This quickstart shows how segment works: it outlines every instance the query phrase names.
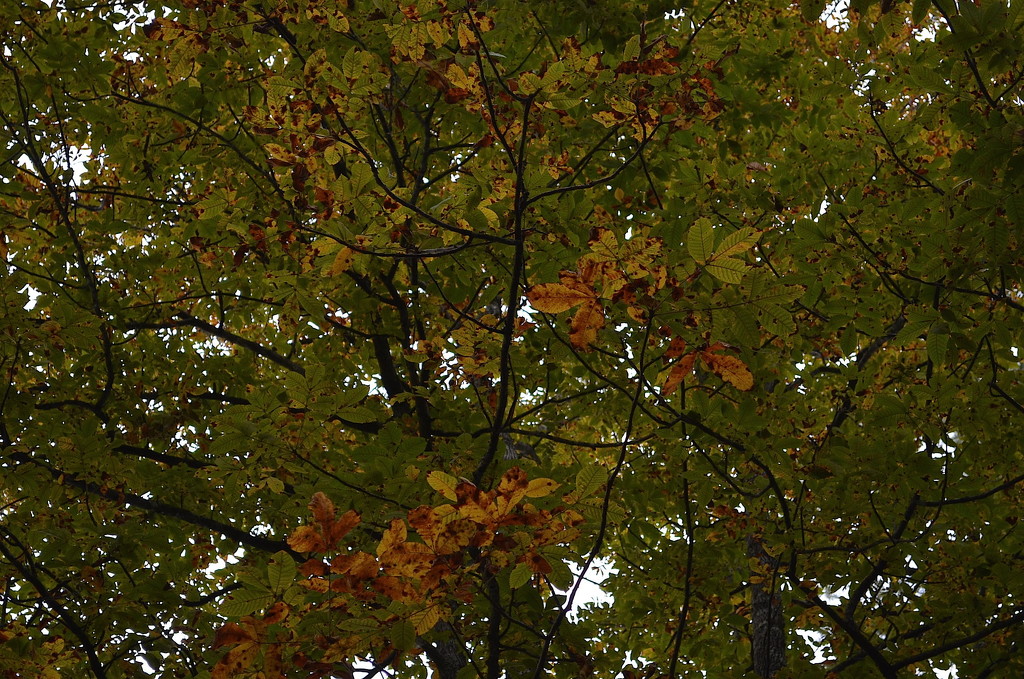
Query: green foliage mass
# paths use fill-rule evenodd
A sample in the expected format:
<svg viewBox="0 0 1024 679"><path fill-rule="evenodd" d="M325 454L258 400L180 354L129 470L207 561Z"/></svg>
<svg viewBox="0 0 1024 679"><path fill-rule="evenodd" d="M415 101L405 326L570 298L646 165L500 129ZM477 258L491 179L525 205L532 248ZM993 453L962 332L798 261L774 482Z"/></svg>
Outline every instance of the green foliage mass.
<svg viewBox="0 0 1024 679"><path fill-rule="evenodd" d="M1024 306L1024 4L1021 0L585 2L506 0L184 0L89 3L0 2L0 500L0 675L7 677L427 677L601 677L912 677L955 667L959 677L1024 677L1023 386ZM604 573L602 598L589 599L580 574Z"/></svg>

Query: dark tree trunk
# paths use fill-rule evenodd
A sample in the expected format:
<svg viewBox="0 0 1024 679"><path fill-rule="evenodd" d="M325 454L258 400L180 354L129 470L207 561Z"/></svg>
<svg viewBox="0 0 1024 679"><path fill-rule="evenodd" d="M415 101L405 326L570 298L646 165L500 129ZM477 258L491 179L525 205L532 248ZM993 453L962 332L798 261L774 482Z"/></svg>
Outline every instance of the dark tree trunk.
<svg viewBox="0 0 1024 679"><path fill-rule="evenodd" d="M755 673L764 679L770 679L785 663L785 649L786 643L781 601L777 593L777 573L779 566L779 559L770 556L763 548L759 537L749 536L747 542L747 556L759 558L760 568L752 574L764 579L751 584L752 597L751 616L752 648L752 662Z"/></svg>

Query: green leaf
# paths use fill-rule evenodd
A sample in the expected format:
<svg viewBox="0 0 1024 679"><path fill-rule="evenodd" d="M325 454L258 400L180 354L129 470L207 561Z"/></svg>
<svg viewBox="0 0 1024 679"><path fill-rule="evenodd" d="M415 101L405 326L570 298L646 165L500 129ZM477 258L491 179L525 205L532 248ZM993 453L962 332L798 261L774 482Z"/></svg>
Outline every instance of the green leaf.
<svg viewBox="0 0 1024 679"><path fill-rule="evenodd" d="M713 256L714 250L714 234L711 222L705 218L699 218L691 227L688 233L687 240L688 251L691 257L700 264L704 264Z"/></svg>
<svg viewBox="0 0 1024 679"><path fill-rule="evenodd" d="M801 14L806 21L811 22L817 22L824 12L825 0L800 0L800 4Z"/></svg>
<svg viewBox="0 0 1024 679"><path fill-rule="evenodd" d="M288 588L295 579L296 571L296 567L294 562L288 554L284 552L278 552L267 566L267 574L269 586L273 592L282 592Z"/></svg>
<svg viewBox="0 0 1024 679"><path fill-rule="evenodd" d="M949 337L949 333L948 324L941 322L936 322L929 330L927 336L927 342L926 346L928 359L937 366L943 365L945 361Z"/></svg>
<svg viewBox="0 0 1024 679"><path fill-rule="evenodd" d="M410 651L416 644L416 635L414 626L409 620L400 620L391 626L390 637L393 645L398 649L402 651Z"/></svg>
<svg viewBox="0 0 1024 679"><path fill-rule="evenodd" d="M913 0L911 16L912 23L916 25L921 25L927 16L931 6L931 0Z"/></svg>
<svg viewBox="0 0 1024 679"><path fill-rule="evenodd" d="M349 618L336 623L339 629L360 634L373 634L379 632L381 628L380 624L377 620L370 618Z"/></svg>
<svg viewBox="0 0 1024 679"><path fill-rule="evenodd" d="M585 498L589 496L600 488L606 483L608 476L608 472L603 466L597 465L589 465L582 468L576 475L576 481L575 494L577 500Z"/></svg>
<svg viewBox="0 0 1024 679"><path fill-rule="evenodd" d="M532 579L533 573L528 564L520 563L509 573L509 587L512 589L517 589L528 583Z"/></svg>
<svg viewBox="0 0 1024 679"><path fill-rule="evenodd" d="M706 269L716 278L727 283L737 284L742 282L744 274L750 268L747 264L739 260L727 258L717 258L706 264Z"/></svg>
<svg viewBox="0 0 1024 679"><path fill-rule="evenodd" d="M273 597L265 590L257 589L246 585L223 598L217 607L220 614L235 619L262 611L273 602Z"/></svg>
<svg viewBox="0 0 1024 679"><path fill-rule="evenodd" d="M744 227L730 234L719 244L714 253L714 258L722 258L731 257L746 251L755 243L757 242L758 236L757 232L751 227Z"/></svg>

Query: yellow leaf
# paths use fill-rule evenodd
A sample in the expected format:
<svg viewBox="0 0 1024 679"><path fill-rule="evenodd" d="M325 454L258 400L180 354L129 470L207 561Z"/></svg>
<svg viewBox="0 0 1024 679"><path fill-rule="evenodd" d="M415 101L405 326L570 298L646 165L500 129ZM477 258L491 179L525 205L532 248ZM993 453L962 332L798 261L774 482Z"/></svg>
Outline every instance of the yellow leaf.
<svg viewBox="0 0 1024 679"><path fill-rule="evenodd" d="M233 648L216 664L211 673L211 679L228 679L239 675L252 664L258 652L259 646L250 640Z"/></svg>
<svg viewBox="0 0 1024 679"><path fill-rule="evenodd" d="M417 635L422 635L434 628L441 617L441 607L438 605L433 605L423 610L415 612L410 616L409 620L415 627L415 631Z"/></svg>
<svg viewBox="0 0 1024 679"><path fill-rule="evenodd" d="M714 353L702 352L701 356L712 371L725 381L742 391L748 391L752 389L754 384L753 376L749 369L743 361L737 357Z"/></svg>
<svg viewBox="0 0 1024 679"><path fill-rule="evenodd" d="M532 498L537 498L547 496L556 490L561 485L550 478L538 478L530 481L526 490L526 496Z"/></svg>
<svg viewBox="0 0 1024 679"><path fill-rule="evenodd" d="M405 542L407 535L407 529L404 521L400 519L393 519L389 527L385 532L377 548L376 553L378 557L384 554L394 548L398 545Z"/></svg>
<svg viewBox="0 0 1024 679"><path fill-rule="evenodd" d="M596 341L597 333L605 324L602 306L591 300L588 304L583 305L576 313L571 323L570 340L576 348L587 348Z"/></svg>
<svg viewBox="0 0 1024 679"><path fill-rule="evenodd" d="M330 276L335 276L345 272L351 268L354 258L355 252L350 248L346 246L338 251L328 271Z"/></svg>
<svg viewBox="0 0 1024 679"><path fill-rule="evenodd" d="M432 471L427 476L427 481L429 485L447 499L454 501L457 499L455 489L459 482L456 478L446 473L439 471Z"/></svg>
<svg viewBox="0 0 1024 679"><path fill-rule="evenodd" d="M479 49L480 44L472 30L464 24L460 24L457 30L460 47L464 52L471 52Z"/></svg>
<svg viewBox="0 0 1024 679"><path fill-rule="evenodd" d="M434 20L429 20L426 25L427 32L436 48L440 48L447 42L448 32L441 23Z"/></svg>
<svg viewBox="0 0 1024 679"><path fill-rule="evenodd" d="M597 294L591 289L589 290L581 285L571 287L562 283L548 283L532 286L527 292L527 297L533 307L544 313L560 313L576 306L595 299Z"/></svg>

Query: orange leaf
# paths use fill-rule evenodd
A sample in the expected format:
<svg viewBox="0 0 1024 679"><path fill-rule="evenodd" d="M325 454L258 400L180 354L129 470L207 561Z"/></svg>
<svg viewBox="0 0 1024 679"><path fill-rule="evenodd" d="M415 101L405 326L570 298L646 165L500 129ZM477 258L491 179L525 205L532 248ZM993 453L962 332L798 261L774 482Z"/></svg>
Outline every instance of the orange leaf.
<svg viewBox="0 0 1024 679"><path fill-rule="evenodd" d="M320 533L316 528L307 525L298 527L287 540L290 547L298 552L320 552L325 551L325 544Z"/></svg>
<svg viewBox="0 0 1024 679"><path fill-rule="evenodd" d="M734 356L705 352L701 352L701 356L710 369L725 381L742 391L748 391L752 389L754 384L753 376L746 364L740 359Z"/></svg>
<svg viewBox="0 0 1024 679"><path fill-rule="evenodd" d="M226 646L233 646L244 642L253 641L254 637L251 631L235 623L225 623L216 633L213 648L216 649Z"/></svg>
<svg viewBox="0 0 1024 679"><path fill-rule="evenodd" d="M576 306L596 299L596 292L579 283L575 284L571 287L562 283L547 283L533 286L527 292L527 297L534 308L545 313L560 313Z"/></svg>
<svg viewBox="0 0 1024 679"><path fill-rule="evenodd" d="M662 388L662 394L667 396L673 393L687 376L692 373L694 364L697 354L692 352L682 357L680 361L675 364L670 371L667 379Z"/></svg>
<svg viewBox="0 0 1024 679"><path fill-rule="evenodd" d="M339 518L330 528L326 537L327 541L330 545L334 545L357 525L361 522L361 517L353 510L349 510Z"/></svg>
<svg viewBox="0 0 1024 679"><path fill-rule="evenodd" d="M576 348L587 348L596 341L597 332L606 325L602 307L592 299L587 302L577 312L572 320L570 332L570 341Z"/></svg>

